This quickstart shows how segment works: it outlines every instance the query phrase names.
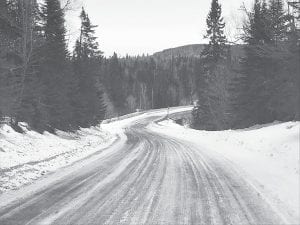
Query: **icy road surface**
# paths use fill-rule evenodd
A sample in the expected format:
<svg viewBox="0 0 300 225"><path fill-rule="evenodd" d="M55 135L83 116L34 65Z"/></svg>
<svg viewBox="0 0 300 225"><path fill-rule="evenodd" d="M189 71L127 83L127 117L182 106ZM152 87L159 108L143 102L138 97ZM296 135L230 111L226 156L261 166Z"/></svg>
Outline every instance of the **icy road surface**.
<svg viewBox="0 0 300 225"><path fill-rule="evenodd" d="M189 143L152 132L146 128L148 124L158 119L158 116L153 115L133 122L126 129L127 140L121 140L113 146L100 152L92 157L74 165L52 174L34 185L23 189L13 194L0 197L0 225L51 224L57 225L68 224L80 225L99 224L135 224L179 225L188 224L227 224L285 224L282 219L253 187L249 185L240 173L227 161L216 153L208 152Z"/></svg>

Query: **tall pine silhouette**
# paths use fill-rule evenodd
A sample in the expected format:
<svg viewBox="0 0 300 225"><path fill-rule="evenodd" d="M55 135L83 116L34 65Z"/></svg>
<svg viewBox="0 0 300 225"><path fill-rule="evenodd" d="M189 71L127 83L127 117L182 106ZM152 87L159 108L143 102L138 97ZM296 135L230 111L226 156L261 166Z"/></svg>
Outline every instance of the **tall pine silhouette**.
<svg viewBox="0 0 300 225"><path fill-rule="evenodd" d="M73 90L73 105L75 108L75 121L78 125L82 127L86 127L100 123L104 119L105 113L105 106L103 100L103 92L100 85L97 81L97 77L99 77L100 68L102 56L102 52L99 50L98 43L95 36L95 29L97 26L92 25L89 18L83 7L80 15L81 23L80 37L76 42L73 58L74 71L75 75L75 81L77 81L77 88Z"/></svg>
<svg viewBox="0 0 300 225"><path fill-rule="evenodd" d="M215 105L218 104L219 98L218 94L211 94L218 90L212 90L212 84L218 80L219 73L218 72L218 68L227 55L226 48L226 37L224 33L225 24L222 15L222 10L221 6L217 0L212 0L211 7L206 21L207 25L207 33L205 36L205 38L209 39L209 44L206 46L201 55L201 62L199 62L199 71L201 71L197 77L198 97L198 102L193 111L193 124L195 128L200 129L212 130L216 129L219 125L215 114L216 110L214 108Z"/></svg>
<svg viewBox="0 0 300 225"><path fill-rule="evenodd" d="M266 18L266 14L267 10L265 2L261 2L260 0L255 0L251 13L248 13L248 19L244 26L244 39L247 44L244 48L245 54L241 61L241 67L240 76L233 81L233 96L234 126L241 127L249 126L256 120L262 122L266 119L267 114L263 98L264 94L263 84L264 82L264 68L262 58L258 57L256 50L258 45L259 46L270 42L270 38L267 25L269 24L268 18Z"/></svg>
<svg viewBox="0 0 300 225"><path fill-rule="evenodd" d="M43 29L44 30L45 42L43 48L43 61L41 67L41 75L43 76L44 92L42 101L47 109L47 114L46 119L51 128L57 128L65 130L70 128L72 114L72 110L69 99L71 87L70 86L70 68L68 60L69 57L65 37L66 33L64 13L59 0L46 0L42 10L42 15L44 24Z"/></svg>
<svg viewBox="0 0 300 225"><path fill-rule="evenodd" d="M293 77L289 75L290 66L282 62L293 60L294 57L288 53L286 46L287 35L286 28L286 18L282 0L270 0L268 5L265 1L256 0L250 13L247 13L248 17L247 21L244 26L244 40L248 44L244 46L245 54L241 61L241 67L240 76L233 81L233 88L234 96L233 100L234 120L233 127L241 127L272 122L275 120L283 120L291 117L294 106L288 110L278 110L280 105L286 104L286 102L290 102L289 107L293 106L290 96L294 88L292 84ZM280 89L282 93L278 95Z"/></svg>

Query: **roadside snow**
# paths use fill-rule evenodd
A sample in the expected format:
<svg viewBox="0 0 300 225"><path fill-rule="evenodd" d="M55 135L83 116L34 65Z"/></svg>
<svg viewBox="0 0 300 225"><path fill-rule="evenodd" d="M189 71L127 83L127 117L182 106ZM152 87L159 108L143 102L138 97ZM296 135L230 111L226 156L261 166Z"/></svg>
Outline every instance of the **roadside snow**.
<svg viewBox="0 0 300 225"><path fill-rule="evenodd" d="M117 118L115 118L103 121L102 125L101 123L101 128L108 132L116 135L116 134L125 138L126 138L124 134L125 130L126 127L130 126L130 124L134 123L140 120L148 118L154 116L158 117L162 117L167 116L168 109L158 109L156 110L150 110L150 111L134 113L130 114ZM174 107L169 109L170 114L174 113L187 112L192 110L194 108L191 106L181 106L179 107Z"/></svg>
<svg viewBox="0 0 300 225"><path fill-rule="evenodd" d="M99 127L92 127L88 129L81 129L75 133L70 133L59 131L54 135L47 132L40 134L34 131L30 131L25 128L25 134L16 133L9 125L5 125L0 128L0 193L7 190L16 189L25 184L31 183L33 181L49 172L54 171L59 168L69 165L94 153L102 149L107 147L115 141L117 137L104 130Z"/></svg>
<svg viewBox="0 0 300 225"><path fill-rule="evenodd" d="M286 212L285 216L293 216L299 220L300 201L299 190L300 192L299 179L299 134L300 122L275 123L263 126L258 126L242 130L234 130L210 132L208 131L198 131L180 126L171 120L166 120L157 124L153 123L149 127L151 130L186 141L189 141L203 149L216 152L221 156L229 160L242 172L242 171L256 189L262 193L271 204Z"/></svg>

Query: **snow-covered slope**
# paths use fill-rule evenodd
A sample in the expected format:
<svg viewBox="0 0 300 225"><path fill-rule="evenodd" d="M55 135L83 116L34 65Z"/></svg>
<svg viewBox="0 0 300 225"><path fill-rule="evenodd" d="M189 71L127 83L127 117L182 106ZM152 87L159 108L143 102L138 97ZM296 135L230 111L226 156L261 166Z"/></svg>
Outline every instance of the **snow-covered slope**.
<svg viewBox="0 0 300 225"><path fill-rule="evenodd" d="M70 164L74 162L98 151L110 145L117 137L104 130L99 127L94 127L87 129L81 129L76 133L69 133L58 131L56 135L45 132L43 135L33 131L25 130L24 134L17 133L12 128L7 125L5 125L0 128L0 193L6 190L12 189L16 189L25 184L29 183L47 173Z"/></svg>
<svg viewBox="0 0 300 225"><path fill-rule="evenodd" d="M233 130L212 132L204 131L198 131L180 126L176 124L173 121L169 120L156 124L152 124L148 127L153 131L157 132L186 141L191 142L200 148L217 153L231 162L241 173L245 173L245 177L265 197L268 201L272 201L271 205L277 205L279 210L284 208L283 212L299 218L300 203L299 194L300 187L299 184L299 134L300 122L276 123L263 126L258 126L242 130Z"/></svg>

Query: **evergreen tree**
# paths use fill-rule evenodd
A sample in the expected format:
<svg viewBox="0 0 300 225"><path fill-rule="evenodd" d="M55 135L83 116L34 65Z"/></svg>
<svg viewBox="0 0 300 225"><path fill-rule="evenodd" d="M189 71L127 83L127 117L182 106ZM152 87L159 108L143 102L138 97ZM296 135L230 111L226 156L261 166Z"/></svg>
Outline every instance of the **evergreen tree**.
<svg viewBox="0 0 300 225"><path fill-rule="evenodd" d="M299 87L299 77L295 76L295 74L299 74L299 65L298 63L300 54L299 47L299 33L294 31L293 26L289 28L289 19L290 17L284 9L284 4L282 0L270 0L269 7L270 25L271 29L272 45L267 48L264 48L262 52L265 58L267 58L273 63L270 67L270 73L269 78L266 82L266 88L271 94L267 105L275 120L290 120L299 118L299 99L300 93L297 87L297 83Z"/></svg>
<svg viewBox="0 0 300 225"><path fill-rule="evenodd" d="M210 12L209 13L206 20L207 26L207 33L204 37L208 39L209 39L209 43L205 48L202 54L202 58L204 58L208 61L215 64L221 59L226 57L226 47L225 49L226 42L226 38L224 34L224 30L225 26L224 20L222 16L222 10L221 6L218 1L219 0L212 0Z"/></svg>
<svg viewBox="0 0 300 225"><path fill-rule="evenodd" d="M203 61L201 61L196 63L195 69L197 89L197 94L198 100L197 98L196 104L192 112L192 124L193 128L198 129L208 129L206 130L212 129L211 118L210 110L209 109L208 88L208 84L207 79L204 68Z"/></svg>
<svg viewBox="0 0 300 225"><path fill-rule="evenodd" d="M271 34L271 38L273 42L275 45L280 41L282 41L286 39L286 25L287 19L286 14L284 8L284 4L282 0L270 0L269 7L270 25Z"/></svg>
<svg viewBox="0 0 300 225"><path fill-rule="evenodd" d="M70 129L71 120L73 111L71 107L69 98L72 87L70 82L71 78L71 72L68 60L69 56L67 48L65 36L66 36L66 30L65 26L64 13L59 0L46 0L42 8L42 15L44 24L43 26L45 41L43 48L43 61L41 67L41 74L45 88L42 101L44 106L47 107L47 118L45 118L52 129L56 128L66 130Z"/></svg>
<svg viewBox="0 0 300 225"><path fill-rule="evenodd" d="M253 10L248 15L248 19L244 26L244 39L247 44L245 47L245 56L242 58L240 75L233 82L233 102L232 100L233 108L233 126L237 126L242 127L251 125L257 118L258 121L262 121L266 118L263 118L266 113L265 105L262 105L263 100L262 96L264 95L262 86L264 82L263 70L264 68L260 57L258 57L256 50L257 46L261 45L269 41L268 31L265 26L268 22L264 14L267 11L265 3L259 0L255 0Z"/></svg>
<svg viewBox="0 0 300 225"><path fill-rule="evenodd" d="M225 23L224 23L222 15L222 10L221 6L217 0L212 0L211 8L206 20L207 24L207 33L204 37L209 39L209 44L205 48L201 55L200 72L197 79L198 101L197 105L193 111L193 115L194 127L200 129L212 130L216 129L220 126L217 121L217 117L216 119L213 112L217 110L215 107L218 103L222 96L220 96L218 90L213 90L213 83L218 82L220 74L218 72L218 67L222 65L227 55L226 42L226 38L224 34Z"/></svg>
<svg viewBox="0 0 300 225"><path fill-rule="evenodd" d="M123 87L124 82L123 71L122 67L119 61L118 56L115 52L111 58L110 58L108 66L108 70L105 78L106 82L107 90L111 99L114 104L114 105L118 110L122 111L121 109L124 107L125 99Z"/></svg>
<svg viewBox="0 0 300 225"><path fill-rule="evenodd" d="M243 26L243 29L244 33L242 37L245 42L246 43L253 46L258 44L269 43L270 43L270 25L269 14L266 2L265 0L261 1L262 0L255 0L252 11L250 12L246 12L247 16L247 18Z"/></svg>
<svg viewBox="0 0 300 225"><path fill-rule="evenodd" d="M102 53L99 49L99 45L97 41L96 42L97 37L95 37L95 29L97 26L91 24L89 17L86 13L83 7L82 10L80 17L81 19L81 31L80 38L79 40L82 47L82 53L84 57L93 58L97 58L101 57Z"/></svg>
<svg viewBox="0 0 300 225"><path fill-rule="evenodd" d="M75 108L75 113L74 120L79 126L84 127L88 127L100 123L104 119L105 113L105 107L103 101L103 91L101 91L99 86L96 86L97 82L96 77L99 76L100 66L101 61L102 57L102 52L98 48L98 44L96 40L95 34L95 30L93 30L97 27L92 25L88 16L83 8L80 16L81 22L81 30L79 39L76 42L73 59L75 78L75 83L77 80L77 88L73 90L73 105Z"/></svg>
<svg viewBox="0 0 300 225"><path fill-rule="evenodd" d="M282 1L278 0L270 1L269 8L265 1L256 0L252 12L248 14L248 20L244 27L244 37L247 44L245 47L245 56L242 60L241 64L242 68L240 72L240 76L233 82L233 89L235 93L233 105L235 121L234 125L241 127L249 126L258 123L266 123L271 122L278 118L273 102L274 96L281 84L277 82L278 72L282 70L281 60L277 60L272 56L277 54L278 50L276 46L281 42L283 44L284 38L284 13Z"/></svg>

